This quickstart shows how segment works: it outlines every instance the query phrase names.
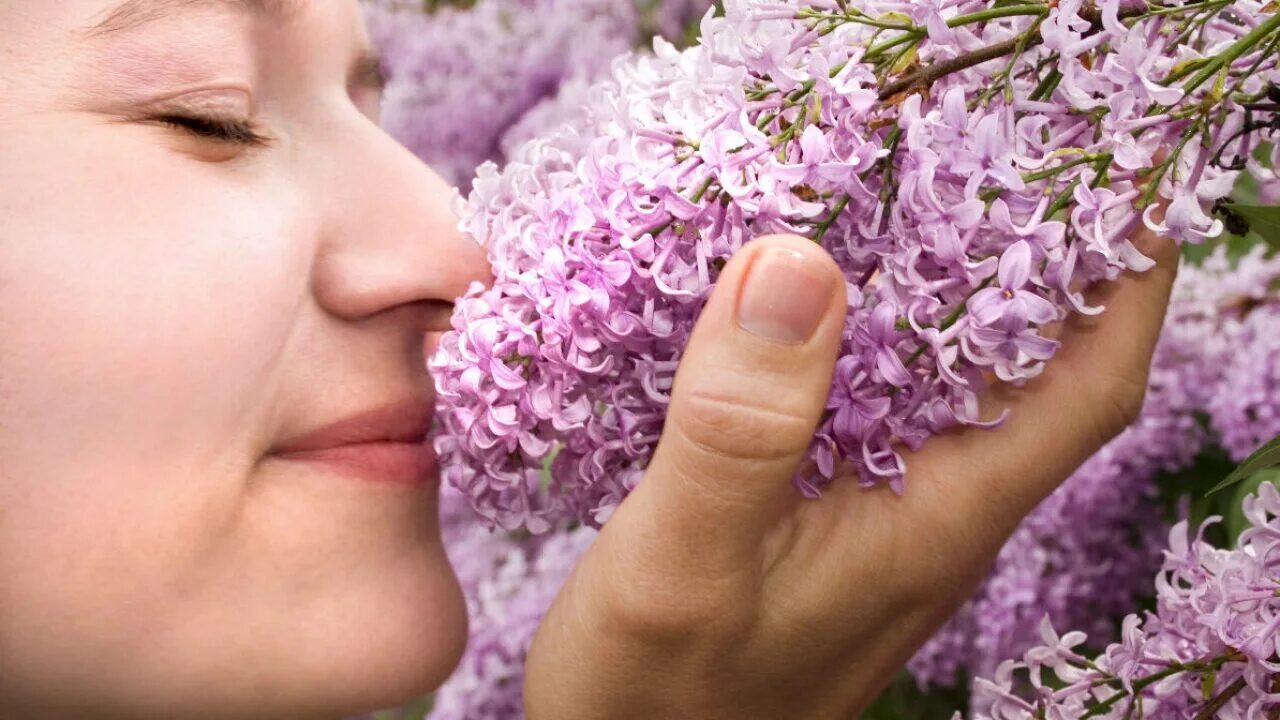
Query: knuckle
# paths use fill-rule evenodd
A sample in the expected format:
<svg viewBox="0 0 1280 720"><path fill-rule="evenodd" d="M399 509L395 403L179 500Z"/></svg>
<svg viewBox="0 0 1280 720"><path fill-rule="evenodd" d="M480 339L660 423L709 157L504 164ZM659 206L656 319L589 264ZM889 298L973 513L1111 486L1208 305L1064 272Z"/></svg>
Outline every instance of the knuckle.
<svg viewBox="0 0 1280 720"><path fill-rule="evenodd" d="M603 604L607 626L627 636L666 646L682 646L708 634L709 630L721 624L733 611L733 604L719 600L717 594L705 588L675 586L667 583L641 585L633 583L628 585L615 585L617 592L609 593Z"/></svg>
<svg viewBox="0 0 1280 720"><path fill-rule="evenodd" d="M794 412L724 395L695 391L687 396L676 424L678 431L691 446L715 459L774 461L796 456L807 448L814 429L813 421Z"/></svg>
<svg viewBox="0 0 1280 720"><path fill-rule="evenodd" d="M820 602L802 597L793 599L789 602L763 606L761 610L763 622L772 635L788 638L788 647L779 649L779 653L795 653L813 656L826 653L835 638L843 638L844 634L841 620L833 614L832 602L828 598Z"/></svg>

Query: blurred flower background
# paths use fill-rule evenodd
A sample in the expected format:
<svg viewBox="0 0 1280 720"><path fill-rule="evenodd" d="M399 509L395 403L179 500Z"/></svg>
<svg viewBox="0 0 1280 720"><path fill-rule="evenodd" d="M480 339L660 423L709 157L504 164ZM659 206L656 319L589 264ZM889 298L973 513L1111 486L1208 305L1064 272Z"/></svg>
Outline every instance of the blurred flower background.
<svg viewBox="0 0 1280 720"><path fill-rule="evenodd" d="M580 87L606 74L614 58L634 49L647 47L657 34L677 42L690 40L698 19L713 3L697 0L364 0L370 34L381 50L388 82L383 103L383 125L390 133L460 188L467 189L478 165L485 160L503 161L507 150L546 125L563 119L554 108L562 89Z"/></svg>
<svg viewBox="0 0 1280 720"><path fill-rule="evenodd" d="M1088 635L1080 649L1098 654L1123 633L1134 635L1129 613L1160 610L1153 576L1168 566L1171 531L1179 538L1213 514L1226 518L1204 531L1206 545L1230 550L1245 529L1278 522L1259 508L1251 520L1240 511L1245 497L1276 477L1266 471L1223 493L1205 494L1249 454L1280 431L1280 225L1256 222L1227 224L1228 232L1212 242L1189 247L1153 366L1145 404L1138 422L1095 455L1019 526L973 598L924 646L865 717L871 720L931 718L991 711L991 680L1009 658L1031 657L1047 641L1044 619L1059 631L1078 630ZM482 162L504 163L522 143L583 114L589 85L608 74L617 57L649 51L656 36L681 46L697 41L700 18L719 7L703 0L363 0L373 38L382 50L388 83L382 113L388 131L465 193ZM434 720L516 720L523 717L520 704L524 652L539 619L596 531L572 522L543 535L487 529L461 494L448 485L441 489L445 543L467 595L472 634L466 655L452 678L434 697L369 716L381 720L425 717ZM1272 205L1280 196L1274 171L1252 166L1231 199L1245 208Z"/></svg>

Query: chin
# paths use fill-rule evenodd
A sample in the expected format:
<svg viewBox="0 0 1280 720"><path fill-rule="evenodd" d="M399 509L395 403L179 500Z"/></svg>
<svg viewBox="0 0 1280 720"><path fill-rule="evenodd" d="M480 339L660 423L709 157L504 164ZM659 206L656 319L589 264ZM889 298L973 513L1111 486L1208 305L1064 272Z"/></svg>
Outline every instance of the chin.
<svg viewBox="0 0 1280 720"><path fill-rule="evenodd" d="M287 635L276 642L268 672L237 673L233 682L247 692L227 717L260 720L337 720L397 706L435 691L451 675L465 650L468 628L464 596L439 546L424 559L421 552L408 553L404 569L383 566L374 571L354 574L344 586L325 593L296 617L281 619L290 626Z"/></svg>
<svg viewBox="0 0 1280 720"><path fill-rule="evenodd" d="M437 690L458 665L466 646L468 630L466 607L462 591L442 553L432 574L422 579L417 587L392 591L387 595L361 598L364 620L343 628L333 628L330 640L333 664L316 682L316 689L327 688L337 693L332 707L341 707L343 712L335 718L397 706Z"/></svg>

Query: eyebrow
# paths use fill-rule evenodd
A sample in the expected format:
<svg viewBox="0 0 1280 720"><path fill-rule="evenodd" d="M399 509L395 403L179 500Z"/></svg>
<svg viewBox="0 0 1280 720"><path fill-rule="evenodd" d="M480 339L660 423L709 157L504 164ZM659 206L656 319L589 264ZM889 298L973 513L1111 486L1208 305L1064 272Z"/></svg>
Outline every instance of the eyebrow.
<svg viewBox="0 0 1280 720"><path fill-rule="evenodd" d="M107 13L102 20L87 28L87 34L91 37L118 33L134 29L162 18L169 14L202 7L228 7L252 14L287 21L297 13L301 2L307 0L126 0Z"/></svg>

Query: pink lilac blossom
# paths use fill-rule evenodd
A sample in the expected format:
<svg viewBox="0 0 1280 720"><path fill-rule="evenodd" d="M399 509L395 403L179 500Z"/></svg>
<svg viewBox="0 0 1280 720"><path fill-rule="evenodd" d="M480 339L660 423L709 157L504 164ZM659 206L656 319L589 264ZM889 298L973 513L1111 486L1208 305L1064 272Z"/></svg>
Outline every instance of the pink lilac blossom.
<svg viewBox="0 0 1280 720"><path fill-rule="evenodd" d="M380 48L388 81L382 107L382 126L452 183L465 187L482 161L502 159L501 135L530 109L556 94L562 83L575 78L595 79L607 72L611 60L659 30L678 38L684 27L710 5L706 0L485 0L455 5L444 3L429 13L415 0L363 0L372 39Z"/></svg>
<svg viewBox="0 0 1280 720"><path fill-rule="evenodd" d="M482 161L500 158L498 143L502 133L526 111L554 93L562 81L576 73L595 74L608 67L608 60L630 48L638 25L633 5L615 0L481 0L468 8L446 6L429 13L407 2L365 2L372 40L380 47L387 83L382 106L382 127L454 184L465 183Z"/></svg>
<svg viewBox="0 0 1280 720"><path fill-rule="evenodd" d="M1249 149L1248 145L1233 153L1233 157L1241 157L1245 158L1244 166L1257 185L1257 200L1260 205L1273 205L1280 204L1280 172L1276 169L1280 168L1280 144L1273 144L1268 158L1260 159L1253 154L1240 154ZM1280 100L1280 92L1269 97L1273 101Z"/></svg>
<svg viewBox="0 0 1280 720"><path fill-rule="evenodd" d="M1158 473L1184 469L1208 446L1252 443L1243 455L1280 432L1274 420L1280 394L1275 369L1276 346L1257 336L1280 337L1280 257L1267 257L1260 246L1238 260L1230 260L1221 248L1198 266L1182 267L1154 357L1142 413L1134 424L1085 463L1059 489L1027 517L999 553L992 570L975 595L910 661L908 668L921 686L952 685L961 671L971 677L992 675L1001 659L1019 655L1038 642L1040 621L1046 617L1056 626L1077 628L1092 637L1104 636L1149 588L1145 579L1159 567L1161 547L1169 529L1155 496ZM1214 418L1212 429L1198 418L1217 406L1228 419Z"/></svg>
<svg viewBox="0 0 1280 720"><path fill-rule="evenodd" d="M1197 536L1190 538L1186 522L1178 523L1170 532L1162 569L1155 577L1156 611L1125 618L1120 639L1092 658L1079 649L1087 640L1085 633L1075 631L1059 635L1047 617L1043 622L1041 643L1022 654L1021 660L1005 660L992 675L975 681L975 692L991 709L973 714L974 720L1075 720L1084 718L1174 720L1217 718L1223 720L1262 720L1280 715L1280 489L1265 483L1244 501L1244 514L1249 524L1234 550L1217 549Z"/></svg>
<svg viewBox="0 0 1280 720"><path fill-rule="evenodd" d="M1232 382L1231 358L1251 341L1243 335L1257 313L1280 305L1280 257L1268 257L1260 247L1233 261L1222 247L1199 265L1184 266L1177 282L1153 363L1143 413L1134 425L1087 462L1061 488L1026 519L1000 553L991 574L974 597L907 665L921 685L949 685L961 669L971 676L992 676L1002 658L1021 656L1040 642L1043 619L1102 638L1150 586L1146 580L1160 565L1161 547L1170 530L1152 496L1157 471L1182 469L1216 437L1196 416L1221 395L1224 384ZM432 719L512 720L522 717L520 698L525 653L540 620L573 565L589 545L594 532L583 528L564 535L521 536L488 530L478 523L464 495L446 485L441 496L441 521L447 549L467 598L473 638L457 671L441 692Z"/></svg>
<svg viewBox="0 0 1280 720"><path fill-rule="evenodd" d="M499 142L503 157L515 157L522 146L535 139L555 133L564 126L575 126L581 123L584 110L590 103L590 95L593 84L585 79L575 77L562 84L557 95L542 102L528 111L504 132Z"/></svg>
<svg viewBox="0 0 1280 720"><path fill-rule="evenodd" d="M800 232L825 246L846 272L849 300L844 343L827 409L809 452L817 472L796 478L798 490L815 497L843 463L867 483L904 488L900 446L915 448L942 428L979 424L976 401L989 373L1015 385L1040 373L1058 345L1040 330L1069 312L1100 313L1085 303L1080 288L1151 264L1127 239L1142 224L1179 241L1196 242L1221 232L1222 223L1201 209L1230 192L1239 173L1213 162L1220 137L1253 149L1260 132L1242 134L1244 105L1275 81L1278 17L1255 0L1234 0L1182 6L1113 1L1010 5L989 0L947 0L934 3L728 0L724 16L703 19L700 45L681 52L657 40L654 55L616 64L610 79L592 89L582 122L526 144L504 170L482 165L462 212L462 227L487 247L497 278L492 288L475 287L457 306L453 327L430 362L441 402L436 445L447 481L464 491L486 522L540 533L567 516L598 526L640 479L662 428L671 382L681 351L724 262L754 236L772 232ZM1155 212L1158 196L1170 201L1163 219Z"/></svg>
<svg viewBox="0 0 1280 720"><path fill-rule="evenodd" d="M1224 379L1207 408L1214 428L1222 445L1233 459L1241 461L1263 443L1280 435L1280 277L1258 278L1263 281L1245 289L1236 298L1239 317L1232 345L1233 350L1225 360Z"/></svg>
<svg viewBox="0 0 1280 720"><path fill-rule="evenodd" d="M597 532L591 528L563 529L555 534L522 537L480 526L457 491L444 490L442 496L445 545L467 600L469 631L468 646L457 668L436 694L428 720L521 720L524 716L522 698L525 657L538 625L579 558L592 543Z"/></svg>

